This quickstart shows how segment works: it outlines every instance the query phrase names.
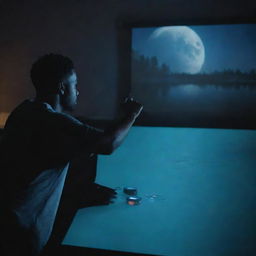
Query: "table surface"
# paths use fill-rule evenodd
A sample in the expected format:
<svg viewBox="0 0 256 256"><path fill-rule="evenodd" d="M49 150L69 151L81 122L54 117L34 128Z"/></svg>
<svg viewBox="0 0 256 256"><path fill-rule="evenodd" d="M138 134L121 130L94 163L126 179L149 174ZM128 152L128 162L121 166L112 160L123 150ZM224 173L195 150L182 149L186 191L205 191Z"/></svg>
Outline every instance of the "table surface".
<svg viewBox="0 0 256 256"><path fill-rule="evenodd" d="M99 156L97 182L114 188L119 187L118 198L114 204L107 206L101 206L79 209L63 241L63 245L68 245L158 255L188 256L249 255L255 255L256 247L256 170L256 132L247 130L206 129L189 128L133 127L124 144L112 156ZM137 206L126 205L126 197L122 190L126 185L138 188L138 195L142 197L142 203Z"/></svg>

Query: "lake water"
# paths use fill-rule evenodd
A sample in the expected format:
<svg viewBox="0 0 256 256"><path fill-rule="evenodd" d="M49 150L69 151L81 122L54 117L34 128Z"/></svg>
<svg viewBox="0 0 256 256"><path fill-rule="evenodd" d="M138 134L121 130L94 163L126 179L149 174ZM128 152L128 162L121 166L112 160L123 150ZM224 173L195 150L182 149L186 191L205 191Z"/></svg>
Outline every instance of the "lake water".
<svg viewBox="0 0 256 256"><path fill-rule="evenodd" d="M256 88L243 86L239 87L227 86L201 85L188 84L182 85L155 85L139 86L137 88L133 88L133 96L144 104L144 112L149 113L157 117L163 116L166 118L174 119L178 116L183 116L183 120L187 120L191 121L201 119L236 119L246 119L246 121L251 121L255 119L256 113Z"/></svg>

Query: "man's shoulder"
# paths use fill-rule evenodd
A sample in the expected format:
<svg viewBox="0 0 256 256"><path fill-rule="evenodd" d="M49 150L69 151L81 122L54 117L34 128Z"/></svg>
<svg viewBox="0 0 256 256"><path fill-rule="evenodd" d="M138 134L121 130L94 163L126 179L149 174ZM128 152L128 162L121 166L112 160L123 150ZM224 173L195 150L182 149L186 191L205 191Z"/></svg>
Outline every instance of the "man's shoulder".
<svg viewBox="0 0 256 256"><path fill-rule="evenodd" d="M8 117L5 124L4 130L8 129L9 127L16 126L18 121L19 122L21 122L19 121L23 119L22 118L24 111L25 110L27 109L28 101L29 100L25 100L13 109L13 110Z"/></svg>
<svg viewBox="0 0 256 256"><path fill-rule="evenodd" d="M33 101L34 100L28 99L22 102L17 106L16 106L7 119L5 126L5 129L12 125L16 125L19 123L23 123L21 124L26 125L26 123L31 121L34 120L34 121L38 118L40 118L40 114L42 114L46 113L50 111L45 104L38 104Z"/></svg>
<svg viewBox="0 0 256 256"><path fill-rule="evenodd" d="M60 133L81 134L93 129L97 130L89 124L86 119L81 120L81 119L71 115L71 114L55 111L51 106L51 105L45 102L36 102L38 101L28 99L24 101L14 109L7 120L5 127L5 130L27 130L37 132L35 131L54 132L55 131Z"/></svg>
<svg viewBox="0 0 256 256"><path fill-rule="evenodd" d="M24 116L27 120L27 117L32 116L33 118L37 117L42 118L47 118L52 117L58 119L58 118L62 120L64 119L71 120L81 123L79 120L72 116L68 114L60 112L55 111L51 106L51 105L46 102L39 102L32 99L28 99L26 100L25 100L21 103L13 110L9 116L9 118L14 117L20 117Z"/></svg>

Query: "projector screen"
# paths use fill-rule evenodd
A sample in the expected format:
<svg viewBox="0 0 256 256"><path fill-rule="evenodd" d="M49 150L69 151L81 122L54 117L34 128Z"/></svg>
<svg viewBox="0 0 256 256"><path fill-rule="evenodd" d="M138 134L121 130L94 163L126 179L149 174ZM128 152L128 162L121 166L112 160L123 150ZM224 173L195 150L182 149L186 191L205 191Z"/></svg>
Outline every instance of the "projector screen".
<svg viewBox="0 0 256 256"><path fill-rule="evenodd" d="M144 104L144 113L140 119L146 124L150 124L174 126L218 128L255 128L256 103L256 24L235 24L231 25L207 25L185 26L173 26L138 28L132 28L132 54L131 95Z"/></svg>

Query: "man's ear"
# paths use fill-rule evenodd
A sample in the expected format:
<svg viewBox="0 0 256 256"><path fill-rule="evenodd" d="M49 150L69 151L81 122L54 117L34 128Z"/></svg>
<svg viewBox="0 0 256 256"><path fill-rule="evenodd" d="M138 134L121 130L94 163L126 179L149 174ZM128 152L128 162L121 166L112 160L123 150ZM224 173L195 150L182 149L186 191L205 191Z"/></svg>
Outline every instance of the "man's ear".
<svg viewBox="0 0 256 256"><path fill-rule="evenodd" d="M64 95L65 93L65 86L63 82L60 82L59 85L59 89L58 90L60 94L60 95Z"/></svg>

